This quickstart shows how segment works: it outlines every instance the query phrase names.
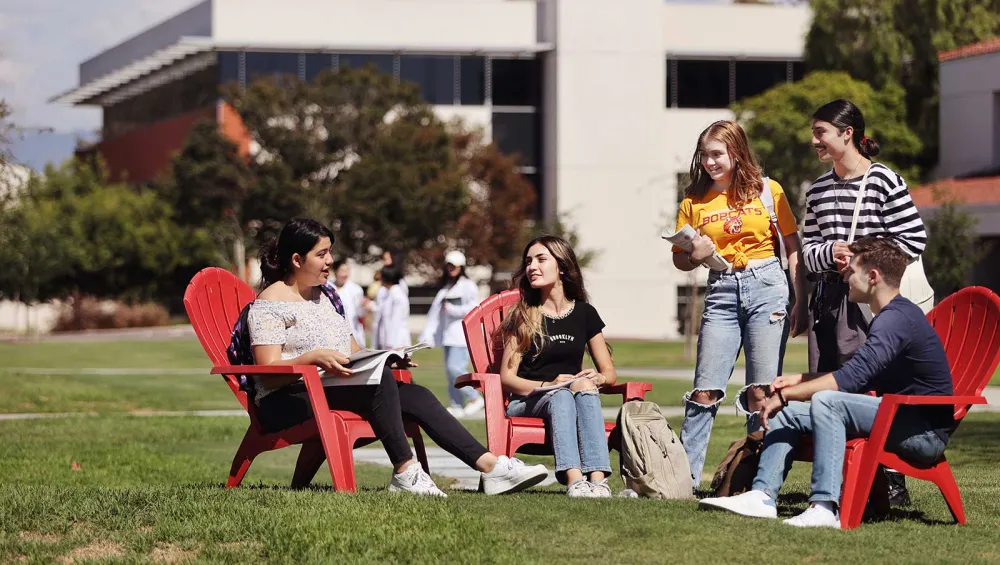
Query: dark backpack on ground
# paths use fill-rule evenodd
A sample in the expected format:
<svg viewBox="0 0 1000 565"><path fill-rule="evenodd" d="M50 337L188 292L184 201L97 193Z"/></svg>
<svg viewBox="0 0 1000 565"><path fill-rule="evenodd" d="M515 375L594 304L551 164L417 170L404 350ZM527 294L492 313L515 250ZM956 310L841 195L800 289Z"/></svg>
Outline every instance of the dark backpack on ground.
<svg viewBox="0 0 1000 565"><path fill-rule="evenodd" d="M731 444L724 458L715 472L711 485L714 497L724 497L737 495L750 490L757 470L763 445L764 431L759 431L749 434L744 438L736 441Z"/></svg>

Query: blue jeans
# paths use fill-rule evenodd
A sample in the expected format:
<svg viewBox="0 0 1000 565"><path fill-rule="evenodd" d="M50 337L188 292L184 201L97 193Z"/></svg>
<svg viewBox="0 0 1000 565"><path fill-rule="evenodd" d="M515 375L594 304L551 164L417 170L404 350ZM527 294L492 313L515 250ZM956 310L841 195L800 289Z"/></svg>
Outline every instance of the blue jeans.
<svg viewBox="0 0 1000 565"><path fill-rule="evenodd" d="M507 407L507 415L511 417L530 416L544 418L550 435L555 458L557 479L565 485L565 470L578 469L585 475L597 471L611 475L610 460L604 422L599 397L597 391L572 392L567 387L550 393L512 398Z"/></svg>
<svg viewBox="0 0 1000 565"><path fill-rule="evenodd" d="M464 404L477 398L480 394L472 387L467 387L459 389L455 387L455 382L458 377L468 372L468 368L470 357L466 347L450 346L443 346L444 351L445 365L449 397L452 405L463 406Z"/></svg>
<svg viewBox="0 0 1000 565"><path fill-rule="evenodd" d="M826 390L814 394L810 402L791 402L769 422L770 430L766 433L758 469L752 488L766 493L775 499L792 465L794 452L802 434L812 433L814 442L814 455L810 502L825 501L839 503L843 477L843 463L847 439L869 437L882 398L865 395ZM930 430L914 412L897 412L886 443L886 450L916 464L932 464L943 454L946 444L938 434Z"/></svg>
<svg viewBox="0 0 1000 565"><path fill-rule="evenodd" d="M750 387L770 384L781 371L781 363L788 332L787 308L789 301L789 290L786 276L776 258L761 264L731 273L713 272L709 274L705 306L698 342L698 355L692 392L685 394L685 414L681 434L695 486L700 483L712 427L719 407L726 397L726 384L732 375L741 347L746 349L746 384L735 401L738 413L751 416L747 409ZM705 404L693 400L693 392L714 391L719 398L714 402ZM748 433L759 428L755 417L748 417Z"/></svg>

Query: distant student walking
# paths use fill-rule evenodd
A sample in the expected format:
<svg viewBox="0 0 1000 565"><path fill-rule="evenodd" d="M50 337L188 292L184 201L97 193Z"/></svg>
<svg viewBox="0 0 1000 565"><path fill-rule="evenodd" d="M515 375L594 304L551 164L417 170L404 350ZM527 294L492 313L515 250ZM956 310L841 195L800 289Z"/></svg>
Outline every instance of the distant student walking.
<svg viewBox="0 0 1000 565"><path fill-rule="evenodd" d="M477 284L465 275L466 257L462 252L454 250L446 253L441 288L436 295L428 313L427 323L419 341L443 348L449 396L451 403L447 410L457 417L472 416L482 411L485 405L482 395L471 387L460 389L455 388L455 382L458 377L468 372L470 358L462 324L464 317L480 303Z"/></svg>

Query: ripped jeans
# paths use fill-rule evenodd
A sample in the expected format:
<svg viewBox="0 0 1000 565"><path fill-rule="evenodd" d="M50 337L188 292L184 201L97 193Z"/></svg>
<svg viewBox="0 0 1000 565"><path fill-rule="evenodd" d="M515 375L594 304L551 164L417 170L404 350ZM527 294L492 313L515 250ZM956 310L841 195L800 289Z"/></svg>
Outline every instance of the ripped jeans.
<svg viewBox="0 0 1000 565"><path fill-rule="evenodd" d="M591 472L600 471L610 476L611 467L607 440L599 396L596 390L576 392L563 388L546 394L537 394L524 397L512 397L507 408L507 416L512 417L530 416L543 418L550 436L556 464L556 477L560 483L566 484L565 470L578 469L586 476Z"/></svg>
<svg viewBox="0 0 1000 565"><path fill-rule="evenodd" d="M718 409L726 397L726 386L732 374L741 348L745 348L746 366L746 386L742 388L735 402L738 413L748 416L747 427L748 434L760 428L756 417L748 412L749 398L755 386L770 384L780 372L788 330L787 309L789 302L789 289L786 276L776 258L732 273L710 272L705 307L698 339L698 352L693 391L684 395L685 415L681 434L695 486L700 484L711 431ZM693 401L693 392L712 391L718 394L718 399L709 405Z"/></svg>

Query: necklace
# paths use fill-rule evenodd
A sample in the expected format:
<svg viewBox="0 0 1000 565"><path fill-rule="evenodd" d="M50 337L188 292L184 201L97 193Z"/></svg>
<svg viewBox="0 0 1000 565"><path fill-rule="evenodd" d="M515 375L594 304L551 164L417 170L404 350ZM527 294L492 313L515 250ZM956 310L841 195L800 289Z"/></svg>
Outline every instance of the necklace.
<svg viewBox="0 0 1000 565"><path fill-rule="evenodd" d="M835 207L834 207L837 226L839 226L841 221L840 196L842 191L850 182L853 178L859 167L862 159L859 159L851 173L846 179L842 179L835 181L833 194L835 201ZM836 175L836 170L834 167L834 175Z"/></svg>
<svg viewBox="0 0 1000 565"><path fill-rule="evenodd" d="M570 301L568 304L567 310L560 315L559 311L557 307L554 315L543 312L545 316L551 319L562 319L566 318L570 314L571 314L575 306L575 301Z"/></svg>

